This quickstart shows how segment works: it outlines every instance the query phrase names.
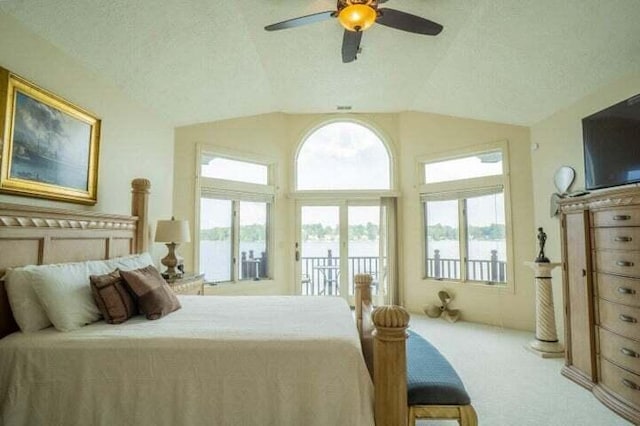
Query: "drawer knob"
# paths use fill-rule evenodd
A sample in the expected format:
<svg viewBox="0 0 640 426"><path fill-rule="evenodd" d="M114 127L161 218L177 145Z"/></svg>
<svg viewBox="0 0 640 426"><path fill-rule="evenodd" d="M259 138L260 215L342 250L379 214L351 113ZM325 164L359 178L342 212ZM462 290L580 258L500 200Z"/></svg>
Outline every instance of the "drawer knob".
<svg viewBox="0 0 640 426"><path fill-rule="evenodd" d="M614 238L614 241L619 242L630 242L632 241L632 237L622 236L618 236Z"/></svg>
<svg viewBox="0 0 640 426"><path fill-rule="evenodd" d="M618 221L623 221L630 220L631 216L629 215L615 215L614 217L613 215L613 220Z"/></svg>
<svg viewBox="0 0 640 426"><path fill-rule="evenodd" d="M634 265L634 263L629 261L617 261L616 264L617 266L626 267L630 267Z"/></svg>
<svg viewBox="0 0 640 426"><path fill-rule="evenodd" d="M619 292L617 293L628 295L632 295L636 293L637 292L633 289L628 288L624 287L618 287L617 291Z"/></svg>
<svg viewBox="0 0 640 426"><path fill-rule="evenodd" d="M637 322L636 318L627 315L621 314L619 316L620 321L631 323L635 323Z"/></svg>
<svg viewBox="0 0 640 426"><path fill-rule="evenodd" d="M639 389L638 385L631 381L627 379L622 379L622 384L627 387L634 390L639 390Z"/></svg>
<svg viewBox="0 0 640 426"><path fill-rule="evenodd" d="M620 351L623 355L631 357L636 358L640 357L640 354L634 351L623 347L623 348L620 349Z"/></svg>

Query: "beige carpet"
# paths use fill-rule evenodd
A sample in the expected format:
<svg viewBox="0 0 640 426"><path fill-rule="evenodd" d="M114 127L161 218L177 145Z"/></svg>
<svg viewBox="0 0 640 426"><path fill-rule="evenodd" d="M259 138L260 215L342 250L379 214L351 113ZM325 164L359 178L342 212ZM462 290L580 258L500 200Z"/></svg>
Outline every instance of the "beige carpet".
<svg viewBox="0 0 640 426"><path fill-rule="evenodd" d="M478 415L480 426L606 426L631 425L595 399L590 392L560 375L563 359L543 359L525 350L524 345L533 338L533 333L517 331L466 322L451 324L441 319L433 319L413 313L410 324L411 328L426 338L444 354L457 371L466 386ZM424 426L457 425L455 421L420 421L417 425Z"/></svg>

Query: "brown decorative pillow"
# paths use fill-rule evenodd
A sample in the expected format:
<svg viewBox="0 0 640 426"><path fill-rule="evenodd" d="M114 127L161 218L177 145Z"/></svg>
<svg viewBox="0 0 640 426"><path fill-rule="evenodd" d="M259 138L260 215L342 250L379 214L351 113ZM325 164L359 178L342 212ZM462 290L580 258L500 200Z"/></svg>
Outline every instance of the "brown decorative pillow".
<svg viewBox="0 0 640 426"><path fill-rule="evenodd" d="M137 314L137 308L131 295L125 286L124 281L121 277L118 269L106 275L90 275L90 281L91 289L96 303L106 322L112 324L118 324L124 322L133 316Z"/></svg>
<svg viewBox="0 0 640 426"><path fill-rule="evenodd" d="M140 312L145 314L147 319L154 320L182 308L173 290L168 285L154 266L150 265L143 268L131 271L120 271L120 275L124 280L137 301L137 305Z"/></svg>

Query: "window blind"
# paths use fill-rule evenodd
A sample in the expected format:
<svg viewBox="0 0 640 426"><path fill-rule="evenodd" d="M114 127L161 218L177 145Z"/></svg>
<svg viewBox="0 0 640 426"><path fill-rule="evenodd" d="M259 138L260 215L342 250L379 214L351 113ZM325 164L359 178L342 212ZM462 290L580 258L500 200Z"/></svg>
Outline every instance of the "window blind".
<svg viewBox="0 0 640 426"><path fill-rule="evenodd" d="M435 201L443 201L461 199L465 199L490 195L502 193L504 190L504 184L486 187L469 189L464 189L440 192L422 193L420 196L422 202Z"/></svg>

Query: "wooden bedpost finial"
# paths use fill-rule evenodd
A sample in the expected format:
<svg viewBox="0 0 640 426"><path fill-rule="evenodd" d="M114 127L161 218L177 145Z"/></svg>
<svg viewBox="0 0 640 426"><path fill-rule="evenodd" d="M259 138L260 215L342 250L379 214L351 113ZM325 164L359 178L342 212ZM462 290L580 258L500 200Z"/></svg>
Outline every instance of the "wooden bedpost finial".
<svg viewBox="0 0 640 426"><path fill-rule="evenodd" d="M369 274L356 274L354 278L355 283L357 287L362 286L369 286L372 282L373 280L371 275Z"/></svg>
<svg viewBox="0 0 640 426"><path fill-rule="evenodd" d="M151 183L149 179L143 178L137 178L132 180L131 184L133 192L147 192L147 194L150 190Z"/></svg>
<svg viewBox="0 0 640 426"><path fill-rule="evenodd" d="M375 400L375 423L387 426L406 426L408 417L407 394L406 339L410 315L402 306L379 306L372 312L372 319L376 329L374 333L374 372Z"/></svg>
<svg viewBox="0 0 640 426"><path fill-rule="evenodd" d="M377 329L384 329L393 332L393 329L398 329L403 332L408 327L410 316L406 309L400 306L391 305L377 307L372 314L372 319Z"/></svg>
<svg viewBox="0 0 640 426"><path fill-rule="evenodd" d="M355 286L355 299L356 317L359 321L358 325L360 329L362 317L362 313L363 305L370 307L372 304L372 291L371 286L373 279L370 274L356 274L354 278ZM369 307L369 312L371 309Z"/></svg>

